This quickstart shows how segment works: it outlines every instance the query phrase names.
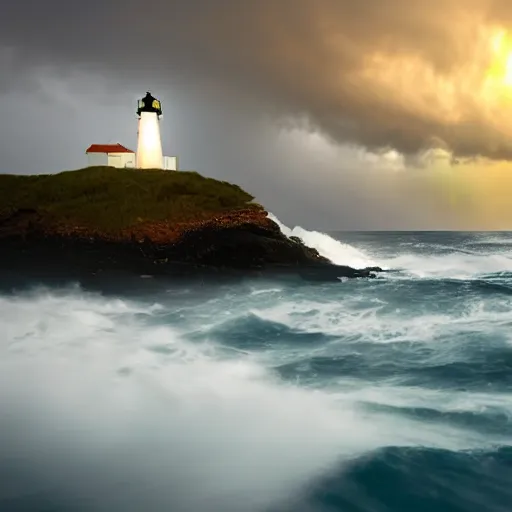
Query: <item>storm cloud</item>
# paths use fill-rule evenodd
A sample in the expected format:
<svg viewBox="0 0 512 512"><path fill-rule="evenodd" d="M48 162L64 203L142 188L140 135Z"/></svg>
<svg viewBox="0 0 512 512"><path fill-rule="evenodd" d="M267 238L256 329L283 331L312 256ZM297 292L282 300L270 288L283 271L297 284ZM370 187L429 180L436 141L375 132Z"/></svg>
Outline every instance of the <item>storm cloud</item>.
<svg viewBox="0 0 512 512"><path fill-rule="evenodd" d="M205 88L222 86L225 91L236 90L240 96L262 104L269 114L282 121L295 122L312 130L320 130L336 142L358 144L373 150L390 147L408 155L432 147L444 147L461 157L484 156L494 159L511 159L512 145L502 105L495 100L501 92L489 89L486 71L492 63L490 43L497 30L511 21L512 5L504 0L433 0L427 3L403 0L247 0L243 2L228 0L121 1L72 3L56 0L35 3L24 0L11 1L0 21L0 42L3 47L2 59L7 73L2 74L1 85L4 89L17 86L13 77L25 77L30 69L52 69L65 76L75 70L100 72L112 80L140 82L147 70L155 83L183 84L193 82Z"/></svg>
<svg viewBox="0 0 512 512"><path fill-rule="evenodd" d="M85 166L85 149L92 143L120 142L134 148L136 140L135 100L149 89L163 102L162 134L165 154L179 155L180 167L240 184L284 222L316 229L509 229L512 218L509 202L512 180L507 160L511 160L512 41L506 30L512 26L512 4L503 0L358 0L168 0L83 2L6 0L0 22L0 172L29 173L52 172Z"/></svg>

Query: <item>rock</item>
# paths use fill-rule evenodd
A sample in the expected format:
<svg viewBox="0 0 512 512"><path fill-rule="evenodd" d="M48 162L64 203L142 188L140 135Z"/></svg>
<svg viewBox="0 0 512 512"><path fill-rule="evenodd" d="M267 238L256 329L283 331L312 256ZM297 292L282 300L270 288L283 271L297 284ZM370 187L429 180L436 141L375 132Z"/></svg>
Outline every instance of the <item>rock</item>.
<svg viewBox="0 0 512 512"><path fill-rule="evenodd" d="M362 270L365 270L371 272L386 272L383 269L377 266L373 266L375 267L367 267Z"/></svg>
<svg viewBox="0 0 512 512"><path fill-rule="evenodd" d="M297 237L286 237L280 230L278 225L268 218L264 210L251 209L220 214L212 218L195 222L180 223L152 222L118 233L99 233L92 229L44 221L36 210L14 212L0 220L0 242L2 246L0 257L0 267L5 270L9 268L28 269L42 274L55 271L71 275L95 274L100 275L110 271L120 271L138 275L168 275L172 276L217 275L265 275L294 274L308 280L321 281L335 281L342 277L353 278L372 278L382 270L377 267L358 269L333 264Z"/></svg>

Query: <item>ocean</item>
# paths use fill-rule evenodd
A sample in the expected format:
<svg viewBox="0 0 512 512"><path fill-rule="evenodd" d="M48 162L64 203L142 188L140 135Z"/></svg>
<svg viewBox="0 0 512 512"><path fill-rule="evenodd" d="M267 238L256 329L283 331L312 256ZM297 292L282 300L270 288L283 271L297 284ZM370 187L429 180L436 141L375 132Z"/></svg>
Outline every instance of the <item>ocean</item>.
<svg viewBox="0 0 512 512"><path fill-rule="evenodd" d="M288 234L295 234L335 262L359 267L378 265L389 270L376 279L313 283L291 278L280 281L257 280L188 286L143 276L124 290L90 291L75 283L53 287L36 283L19 291L4 289L0 295L0 512L202 512L511 512L512 504L512 233L400 232L321 233L281 227Z"/></svg>

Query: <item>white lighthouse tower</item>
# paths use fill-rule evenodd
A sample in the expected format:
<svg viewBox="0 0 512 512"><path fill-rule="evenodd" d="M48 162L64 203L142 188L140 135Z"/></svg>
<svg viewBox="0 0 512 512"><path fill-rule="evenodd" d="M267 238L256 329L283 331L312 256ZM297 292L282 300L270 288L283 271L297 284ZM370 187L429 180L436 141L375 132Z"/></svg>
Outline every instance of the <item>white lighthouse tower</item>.
<svg viewBox="0 0 512 512"><path fill-rule="evenodd" d="M162 115L161 103L148 92L145 97L138 101L137 115L139 116L138 123L138 138L136 158L136 164L137 168L146 169L160 169L164 168L164 161L159 123Z"/></svg>

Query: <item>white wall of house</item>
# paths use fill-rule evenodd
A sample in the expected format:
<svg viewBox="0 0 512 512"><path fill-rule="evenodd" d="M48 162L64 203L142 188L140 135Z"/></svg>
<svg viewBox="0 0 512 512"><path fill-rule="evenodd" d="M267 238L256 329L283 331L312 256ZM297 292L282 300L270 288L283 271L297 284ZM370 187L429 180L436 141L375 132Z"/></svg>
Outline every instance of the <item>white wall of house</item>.
<svg viewBox="0 0 512 512"><path fill-rule="evenodd" d="M135 159L135 153L108 153L108 166L123 168L129 167L130 168L135 168L136 164Z"/></svg>
<svg viewBox="0 0 512 512"><path fill-rule="evenodd" d="M98 153L93 152L87 153L88 161L88 166L110 166L120 168L135 168L135 153Z"/></svg>
<svg viewBox="0 0 512 512"><path fill-rule="evenodd" d="M108 165L108 157L107 153L98 153L92 152L94 153L87 153L88 162L88 166L104 166Z"/></svg>

